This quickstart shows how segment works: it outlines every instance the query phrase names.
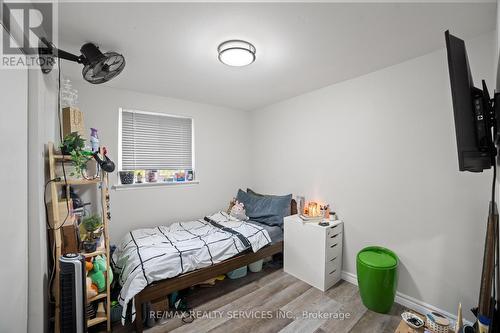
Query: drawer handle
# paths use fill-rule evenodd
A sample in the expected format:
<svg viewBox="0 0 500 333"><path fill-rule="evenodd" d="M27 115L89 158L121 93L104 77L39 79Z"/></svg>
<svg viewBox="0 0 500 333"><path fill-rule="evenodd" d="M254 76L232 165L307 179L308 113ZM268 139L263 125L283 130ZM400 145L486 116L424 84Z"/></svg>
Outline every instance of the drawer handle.
<svg viewBox="0 0 500 333"><path fill-rule="evenodd" d="M332 248L338 245L336 244L338 243L331 245L330 248Z"/></svg>
<svg viewBox="0 0 500 333"><path fill-rule="evenodd" d="M336 233L338 234L335 234L331 236L330 237L330 238L334 238L338 236L339 234L340 236L340 233Z"/></svg>
<svg viewBox="0 0 500 333"><path fill-rule="evenodd" d="M330 275L336 272L336 269L335 269L328 274Z"/></svg>
<svg viewBox="0 0 500 333"><path fill-rule="evenodd" d="M330 260L331 263L333 261L338 258L336 257L335 257L331 259Z"/></svg>

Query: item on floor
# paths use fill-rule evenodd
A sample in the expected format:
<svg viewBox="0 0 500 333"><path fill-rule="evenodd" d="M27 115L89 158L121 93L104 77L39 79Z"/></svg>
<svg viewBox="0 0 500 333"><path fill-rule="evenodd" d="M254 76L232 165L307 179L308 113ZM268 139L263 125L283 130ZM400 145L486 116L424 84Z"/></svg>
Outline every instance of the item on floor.
<svg viewBox="0 0 500 333"><path fill-rule="evenodd" d="M262 271L263 261L263 259L262 259L248 265L248 269L252 272L254 273Z"/></svg>
<svg viewBox="0 0 500 333"><path fill-rule="evenodd" d="M148 170L147 175L147 182L152 183L156 183L158 180L158 170Z"/></svg>
<svg viewBox="0 0 500 333"><path fill-rule="evenodd" d="M457 318L455 326L455 333L460 333L462 330L463 332L463 320L462 307L461 303L459 303L458 308Z"/></svg>
<svg viewBox="0 0 500 333"><path fill-rule="evenodd" d="M477 320L478 325L479 333L487 333L489 332L489 328L491 324L491 320L485 316L479 315L478 318L478 322ZM440 332L435 332L438 333L442 333Z"/></svg>
<svg viewBox="0 0 500 333"><path fill-rule="evenodd" d="M425 323L424 322L420 317L410 312L405 312L401 314L402 319L408 324L411 328L416 329L423 327Z"/></svg>
<svg viewBox="0 0 500 333"><path fill-rule="evenodd" d="M110 310L111 312L111 322L119 322L121 318L122 307L121 306L118 302L119 301L112 301Z"/></svg>
<svg viewBox="0 0 500 333"><path fill-rule="evenodd" d="M86 293L85 274L85 258L79 254L72 253L64 255L59 258L60 272L59 276L60 288L60 309L59 316L61 331L64 327L64 332L69 332L82 333L87 331L87 325L85 313L85 306L86 302L85 297Z"/></svg>
<svg viewBox="0 0 500 333"><path fill-rule="evenodd" d="M247 266L244 266L227 273L228 278L232 279L236 279L241 278L247 275Z"/></svg>
<svg viewBox="0 0 500 333"><path fill-rule="evenodd" d="M474 327L467 324L465 324L460 332L461 333L475 333L475 331Z"/></svg>
<svg viewBox="0 0 500 333"><path fill-rule="evenodd" d="M119 174L121 184L126 185L133 184L134 182L134 172L132 171L120 171Z"/></svg>
<svg viewBox="0 0 500 333"><path fill-rule="evenodd" d="M426 314L426 326L432 331L436 333L447 333L449 332L449 328L450 322L445 316L439 313L435 312L431 312L431 313Z"/></svg>
<svg viewBox="0 0 500 333"><path fill-rule="evenodd" d="M90 141L92 153L93 151L94 153L99 151L99 140L98 136L97 129L93 128L91 128Z"/></svg>
<svg viewBox="0 0 500 333"><path fill-rule="evenodd" d="M206 287L211 287L215 285L216 283L216 281L222 281L225 279L226 275L220 275L218 276L204 281L199 283L197 283L192 287L199 285L197 286Z"/></svg>
<svg viewBox="0 0 500 333"><path fill-rule="evenodd" d="M191 313L190 308L187 303L185 299L185 291L183 290L184 291L176 292L172 293L169 297L169 303L174 311L182 313L182 316L181 316L183 323L191 323L194 319L194 318Z"/></svg>
<svg viewBox="0 0 500 333"><path fill-rule="evenodd" d="M249 219L247 215L246 217L246 211L244 207L244 204L236 200L232 207L231 208L230 215L242 221L246 221Z"/></svg>
<svg viewBox="0 0 500 333"><path fill-rule="evenodd" d="M360 294L364 305L370 310L381 313L388 313L393 305L398 281L398 268L399 260L396 254L392 250L377 246L371 246L363 249L357 254L357 275Z"/></svg>

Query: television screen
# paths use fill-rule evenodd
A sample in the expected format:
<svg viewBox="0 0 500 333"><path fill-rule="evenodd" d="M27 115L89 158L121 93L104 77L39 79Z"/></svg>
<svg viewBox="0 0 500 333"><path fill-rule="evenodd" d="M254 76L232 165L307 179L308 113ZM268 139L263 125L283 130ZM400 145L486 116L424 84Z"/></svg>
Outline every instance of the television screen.
<svg viewBox="0 0 500 333"><path fill-rule="evenodd" d="M452 35L446 30L445 36L452 96L459 165L459 170L463 171L480 172L491 167L492 163L491 152L491 135L484 103L483 94L482 90L474 87L473 79L471 73L464 41Z"/></svg>

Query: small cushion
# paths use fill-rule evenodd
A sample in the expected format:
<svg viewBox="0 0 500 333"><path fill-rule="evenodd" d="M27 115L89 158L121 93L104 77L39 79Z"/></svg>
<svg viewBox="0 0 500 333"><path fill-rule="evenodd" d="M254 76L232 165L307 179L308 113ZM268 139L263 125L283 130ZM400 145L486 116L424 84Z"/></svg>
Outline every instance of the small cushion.
<svg viewBox="0 0 500 333"><path fill-rule="evenodd" d="M280 196L260 196L245 192L240 189L237 195L237 200L243 203L246 210L246 214L251 220L262 223L281 226L283 223L283 217L289 214L285 214L286 211L290 209L290 204L292 195Z"/></svg>

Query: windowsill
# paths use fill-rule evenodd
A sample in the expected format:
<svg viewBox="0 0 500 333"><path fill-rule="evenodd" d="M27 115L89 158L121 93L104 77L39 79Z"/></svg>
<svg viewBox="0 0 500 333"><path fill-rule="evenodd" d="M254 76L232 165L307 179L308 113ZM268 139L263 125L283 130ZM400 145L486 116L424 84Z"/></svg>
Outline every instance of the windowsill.
<svg viewBox="0 0 500 333"><path fill-rule="evenodd" d="M123 184L118 184L111 186L115 190L124 190L141 189L159 187L167 187L188 186L192 185L199 184L199 180L192 180L194 181L174 182L164 182L150 183L146 182L146 183Z"/></svg>

